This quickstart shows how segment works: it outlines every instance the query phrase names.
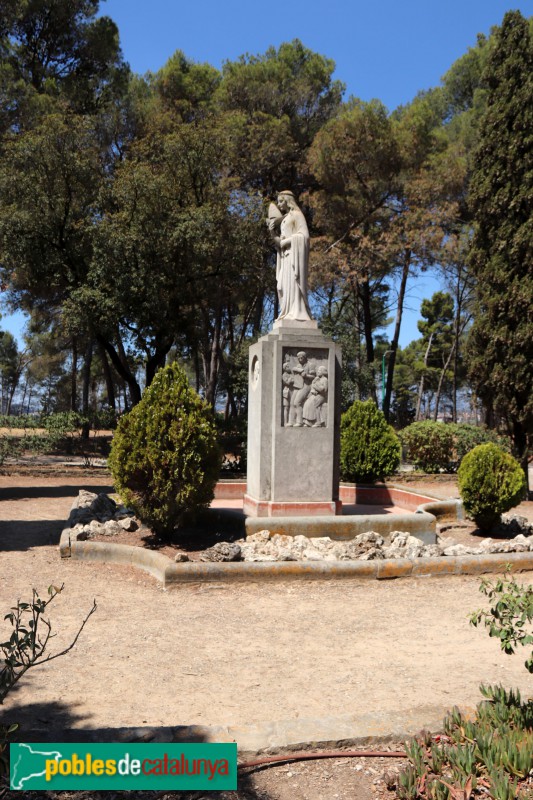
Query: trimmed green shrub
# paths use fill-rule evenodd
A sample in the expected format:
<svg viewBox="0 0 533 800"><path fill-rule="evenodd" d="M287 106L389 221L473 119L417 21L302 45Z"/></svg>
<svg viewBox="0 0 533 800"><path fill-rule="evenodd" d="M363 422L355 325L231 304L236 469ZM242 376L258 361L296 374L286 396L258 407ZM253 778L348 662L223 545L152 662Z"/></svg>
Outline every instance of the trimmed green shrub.
<svg viewBox="0 0 533 800"><path fill-rule="evenodd" d="M400 432L400 438L406 449L407 459L413 463L416 468L428 473L448 472L453 471L454 455L454 439L452 426L441 423L427 420L413 423Z"/></svg>
<svg viewBox="0 0 533 800"><path fill-rule="evenodd" d="M458 471L458 485L465 510L474 520L480 529L485 530L489 529L500 520L501 514L519 504L524 496L526 485L524 473L518 461L495 444L489 443L477 446L464 457Z"/></svg>
<svg viewBox="0 0 533 800"><path fill-rule="evenodd" d="M400 442L393 428L387 423L383 414L371 399L364 402L356 401L341 417L341 475L344 480L366 483L385 478L393 473L400 465L401 449Z"/></svg>
<svg viewBox="0 0 533 800"><path fill-rule="evenodd" d="M220 455L215 424L210 407L189 386L185 372L174 363L160 370L138 404L120 420L112 443L109 465L118 491L126 504L159 535L169 536L184 517L208 506L213 497L220 466Z"/></svg>
<svg viewBox="0 0 533 800"><path fill-rule="evenodd" d="M481 444L492 443L498 445L507 452L510 452L510 441L504 436L500 436L496 432L483 427L476 426L465 423L459 423L450 425L453 431L455 447L455 455L456 467L457 469L465 455L475 447Z"/></svg>
<svg viewBox="0 0 533 800"><path fill-rule="evenodd" d="M477 445L487 443L499 444L506 451L510 450L509 441L495 432L485 428L463 423L456 424L431 421L427 420L413 423L400 432L400 438L406 449L406 457L416 468L428 473L437 473L442 472L451 473L456 472L464 456Z"/></svg>

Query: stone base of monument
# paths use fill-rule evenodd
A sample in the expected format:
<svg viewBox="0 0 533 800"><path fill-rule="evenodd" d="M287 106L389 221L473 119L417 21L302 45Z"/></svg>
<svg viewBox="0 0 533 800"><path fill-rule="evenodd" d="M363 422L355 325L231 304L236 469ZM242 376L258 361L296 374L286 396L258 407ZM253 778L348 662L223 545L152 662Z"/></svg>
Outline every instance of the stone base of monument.
<svg viewBox="0 0 533 800"><path fill-rule="evenodd" d="M282 321L274 326L274 330L250 347L249 376L248 445L247 489L244 504L246 515L262 517L289 516L323 516L340 514L342 509L339 497L339 476L340 392L341 365L340 348L318 330L314 321L303 323Z"/></svg>
<svg viewBox="0 0 533 800"><path fill-rule="evenodd" d="M312 516L325 516L338 515L342 514L342 502L339 500L328 502L290 502L258 500L246 494L244 494L243 509L245 515L256 517Z"/></svg>

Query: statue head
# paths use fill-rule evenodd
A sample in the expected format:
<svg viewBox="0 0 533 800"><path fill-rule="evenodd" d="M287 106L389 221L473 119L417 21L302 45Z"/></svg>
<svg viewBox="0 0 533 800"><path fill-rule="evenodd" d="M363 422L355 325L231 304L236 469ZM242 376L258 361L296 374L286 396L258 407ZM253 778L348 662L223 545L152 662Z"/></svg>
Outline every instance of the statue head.
<svg viewBox="0 0 533 800"><path fill-rule="evenodd" d="M289 190L283 190L278 193L277 199L277 203L278 207L282 213L287 213L291 209L298 208L298 206L293 192Z"/></svg>

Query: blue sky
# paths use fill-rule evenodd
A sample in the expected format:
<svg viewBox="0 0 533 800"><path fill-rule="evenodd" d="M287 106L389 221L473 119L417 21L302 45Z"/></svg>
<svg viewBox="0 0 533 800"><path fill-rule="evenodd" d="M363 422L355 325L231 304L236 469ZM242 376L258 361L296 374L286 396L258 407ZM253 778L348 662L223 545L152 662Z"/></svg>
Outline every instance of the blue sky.
<svg viewBox="0 0 533 800"><path fill-rule="evenodd" d="M178 48L191 59L221 67L225 60L234 60L244 53L261 54L268 48L298 38L308 47L332 59L336 64L335 77L346 83L346 97L354 95L364 100L378 98L391 110L411 100L418 91L436 86L451 64L475 43L478 32L488 34L492 26L499 24L508 9L519 9L525 17L533 15L533 0L511 3L500 0L405 0L331 0L327 2L293 0L289 3L225 0L153 0L149 3L139 0L108 0L101 4L101 12L114 19L119 28L124 56L134 72L157 71ZM421 300L441 287L431 275L425 275L411 284L400 343L404 346L418 335L416 325ZM2 317L1 326L19 335L23 324L21 316Z"/></svg>

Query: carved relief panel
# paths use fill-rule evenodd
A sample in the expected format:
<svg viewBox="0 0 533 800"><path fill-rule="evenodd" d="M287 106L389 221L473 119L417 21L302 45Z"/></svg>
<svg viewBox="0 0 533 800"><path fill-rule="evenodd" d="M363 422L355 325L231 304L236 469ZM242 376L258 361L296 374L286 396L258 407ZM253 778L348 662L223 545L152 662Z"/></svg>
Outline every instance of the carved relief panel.
<svg viewBox="0 0 533 800"><path fill-rule="evenodd" d="M283 348L281 384L282 400L282 419L281 423L283 427L307 427L312 428L327 427L328 395L328 349L309 348L305 350L294 348Z"/></svg>

